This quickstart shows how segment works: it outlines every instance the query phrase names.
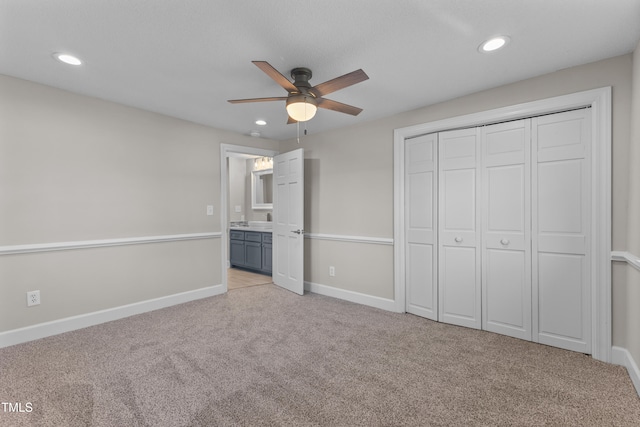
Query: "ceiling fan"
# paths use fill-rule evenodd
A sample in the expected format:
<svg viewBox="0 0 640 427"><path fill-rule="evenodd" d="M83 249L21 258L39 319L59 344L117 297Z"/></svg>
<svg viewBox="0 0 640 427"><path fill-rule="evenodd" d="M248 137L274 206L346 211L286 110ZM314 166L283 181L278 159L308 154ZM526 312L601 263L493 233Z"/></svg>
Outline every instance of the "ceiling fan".
<svg viewBox="0 0 640 427"><path fill-rule="evenodd" d="M284 76L266 61L251 61L288 92L288 96L278 97L259 98L227 100L231 103L242 103L276 101L286 101L286 108L289 115L288 124L310 120L315 114L318 107L357 116L363 109L324 98L323 96L366 80L370 77L361 69L357 70L312 87L309 82L312 76L311 70L303 67L295 68L291 71L292 83Z"/></svg>

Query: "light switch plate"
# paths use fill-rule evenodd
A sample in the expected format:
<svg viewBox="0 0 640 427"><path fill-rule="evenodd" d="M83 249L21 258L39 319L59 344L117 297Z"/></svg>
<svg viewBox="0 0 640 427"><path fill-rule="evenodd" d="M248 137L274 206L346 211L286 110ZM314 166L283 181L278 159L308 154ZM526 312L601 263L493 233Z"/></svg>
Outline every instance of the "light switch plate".
<svg viewBox="0 0 640 427"><path fill-rule="evenodd" d="M212 216L214 213L214 206L212 205L207 205L207 214L208 216Z"/></svg>
<svg viewBox="0 0 640 427"><path fill-rule="evenodd" d="M235 208L235 212L238 213L242 212L242 208L241 205L236 205Z"/></svg>

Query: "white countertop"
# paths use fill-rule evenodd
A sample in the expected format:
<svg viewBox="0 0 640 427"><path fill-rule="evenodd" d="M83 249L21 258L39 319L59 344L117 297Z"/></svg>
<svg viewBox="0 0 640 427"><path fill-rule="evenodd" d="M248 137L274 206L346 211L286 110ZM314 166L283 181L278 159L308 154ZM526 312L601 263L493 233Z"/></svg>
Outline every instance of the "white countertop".
<svg viewBox="0 0 640 427"><path fill-rule="evenodd" d="M229 230L248 231L259 232L268 233L272 233L272 229L267 229L258 227L240 226L233 226L229 228L231 229Z"/></svg>

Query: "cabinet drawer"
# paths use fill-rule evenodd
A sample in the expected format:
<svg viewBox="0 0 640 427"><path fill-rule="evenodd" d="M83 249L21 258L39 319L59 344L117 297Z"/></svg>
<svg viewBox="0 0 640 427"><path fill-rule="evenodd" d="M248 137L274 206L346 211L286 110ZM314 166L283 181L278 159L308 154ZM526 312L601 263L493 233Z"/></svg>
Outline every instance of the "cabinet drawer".
<svg viewBox="0 0 640 427"><path fill-rule="evenodd" d="M262 243L271 244L272 242L272 233L262 233Z"/></svg>
<svg viewBox="0 0 640 427"><path fill-rule="evenodd" d="M245 238L245 232L243 231L230 230L230 239L235 240L244 240Z"/></svg>
<svg viewBox="0 0 640 427"><path fill-rule="evenodd" d="M260 232L256 232L246 231L248 232L244 232L244 238L246 241L261 242L262 237Z"/></svg>

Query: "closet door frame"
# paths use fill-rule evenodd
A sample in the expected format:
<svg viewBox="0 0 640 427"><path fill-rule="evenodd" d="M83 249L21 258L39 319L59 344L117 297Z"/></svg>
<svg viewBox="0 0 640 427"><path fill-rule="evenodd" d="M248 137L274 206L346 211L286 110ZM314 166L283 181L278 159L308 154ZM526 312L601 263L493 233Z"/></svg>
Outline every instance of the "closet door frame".
<svg viewBox="0 0 640 427"><path fill-rule="evenodd" d="M590 184L591 202L590 202L592 250L590 256L590 266L591 312L592 358L606 362L611 362L611 325L611 260L611 86L596 89L450 118L397 129L394 132L394 304L397 312L406 312L405 287L405 208L405 164L405 140L430 133L520 119L584 107L591 107L591 171Z"/></svg>

